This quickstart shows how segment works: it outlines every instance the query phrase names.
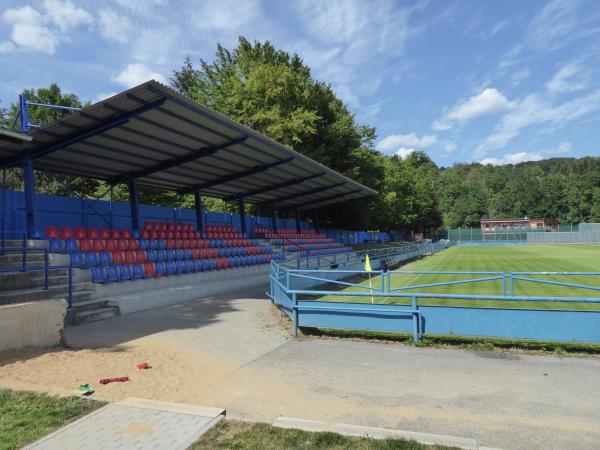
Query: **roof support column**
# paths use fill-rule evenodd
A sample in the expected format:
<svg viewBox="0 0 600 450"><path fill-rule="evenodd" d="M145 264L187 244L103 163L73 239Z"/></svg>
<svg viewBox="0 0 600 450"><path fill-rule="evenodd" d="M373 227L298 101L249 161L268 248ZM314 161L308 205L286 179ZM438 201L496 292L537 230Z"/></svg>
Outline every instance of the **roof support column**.
<svg viewBox="0 0 600 450"><path fill-rule="evenodd" d="M300 221L300 217L298 208L296 208L294 209L295 215L295 220L297 234L301 232Z"/></svg>
<svg viewBox="0 0 600 450"><path fill-rule="evenodd" d="M277 220L277 210L275 204L273 204L271 205L272 213L272 228L275 233L279 232L278 231Z"/></svg>
<svg viewBox="0 0 600 450"><path fill-rule="evenodd" d="M315 229L317 233L320 233L320 213L319 208L316 208L315 211Z"/></svg>
<svg viewBox="0 0 600 450"><path fill-rule="evenodd" d="M247 233L246 224L245 205L244 198L240 196L239 201L239 212L241 227L241 232L246 238Z"/></svg>
<svg viewBox="0 0 600 450"><path fill-rule="evenodd" d="M38 215L36 205L36 189L35 176L32 159L26 156L23 160L23 175L24 179L25 201L27 236L30 240L39 237L39 230Z"/></svg>
<svg viewBox="0 0 600 450"><path fill-rule="evenodd" d="M29 124L28 109L27 100L25 94L19 94L19 117L21 125L21 132L26 133L29 131Z"/></svg>
<svg viewBox="0 0 600 450"><path fill-rule="evenodd" d="M139 210L138 193L137 182L135 177L129 177L129 191L131 214L131 222L132 230L139 232Z"/></svg>
<svg viewBox="0 0 600 450"><path fill-rule="evenodd" d="M202 206L202 198L201 194L199 190L194 190L195 200L195 208L196 214L197 230L202 233L203 238L205 235L205 225L204 212Z"/></svg>

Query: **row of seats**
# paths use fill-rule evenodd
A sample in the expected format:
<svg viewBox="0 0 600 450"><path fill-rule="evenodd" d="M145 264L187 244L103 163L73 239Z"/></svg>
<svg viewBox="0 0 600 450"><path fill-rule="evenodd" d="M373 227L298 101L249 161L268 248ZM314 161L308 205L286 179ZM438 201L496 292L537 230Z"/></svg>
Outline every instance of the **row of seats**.
<svg viewBox="0 0 600 450"><path fill-rule="evenodd" d="M135 236L127 229L122 229L120 230L115 228L111 229L107 228L88 228L78 227L74 228L65 226L46 226L46 238L51 239L56 239L69 240L74 239L78 240L87 239L129 239Z"/></svg>
<svg viewBox="0 0 600 450"><path fill-rule="evenodd" d="M144 222L143 230L152 231L152 230L159 231L193 231L194 229L193 224L186 224L165 222L149 221Z"/></svg>
<svg viewBox="0 0 600 450"><path fill-rule="evenodd" d="M177 261L136 263L113 264L106 266L91 267L92 282L97 283L107 283L165 276L169 276L225 269L232 267L239 267L263 264L267 263L271 260L269 255L258 255L254 256L238 256L229 258L225 257L210 259L178 260Z"/></svg>

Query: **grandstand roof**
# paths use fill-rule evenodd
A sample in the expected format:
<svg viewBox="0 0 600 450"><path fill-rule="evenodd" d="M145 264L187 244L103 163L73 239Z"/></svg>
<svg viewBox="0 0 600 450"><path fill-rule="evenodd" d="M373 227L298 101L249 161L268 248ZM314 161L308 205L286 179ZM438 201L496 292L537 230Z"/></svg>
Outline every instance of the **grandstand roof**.
<svg viewBox="0 0 600 450"><path fill-rule="evenodd" d="M272 203L286 207L312 208L375 195L375 191L364 186L155 81L152 80L68 115L61 119L31 132L32 142L0 141L0 166L18 165L27 154L34 159L36 168L62 174L73 175L106 180L112 183L125 182L133 175L137 180L138 184L183 192L192 192L197 189L204 195L227 199L243 198L250 203Z"/></svg>

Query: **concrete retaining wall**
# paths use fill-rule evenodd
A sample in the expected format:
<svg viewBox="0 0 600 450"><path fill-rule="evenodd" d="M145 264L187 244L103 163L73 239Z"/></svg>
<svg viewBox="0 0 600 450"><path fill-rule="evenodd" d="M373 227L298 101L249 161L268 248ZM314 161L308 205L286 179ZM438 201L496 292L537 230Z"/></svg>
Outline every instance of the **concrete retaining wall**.
<svg viewBox="0 0 600 450"><path fill-rule="evenodd" d="M174 304L240 289L254 287L263 285L266 292L269 281L269 266L262 265L207 272L170 277L104 285L99 285L95 296L108 299L110 305L118 306L121 314L127 314L135 312Z"/></svg>
<svg viewBox="0 0 600 450"><path fill-rule="evenodd" d="M66 314L67 302L63 299L51 299L32 302L0 306L0 351L21 348L27 346L47 347L59 344L63 340L64 320Z"/></svg>

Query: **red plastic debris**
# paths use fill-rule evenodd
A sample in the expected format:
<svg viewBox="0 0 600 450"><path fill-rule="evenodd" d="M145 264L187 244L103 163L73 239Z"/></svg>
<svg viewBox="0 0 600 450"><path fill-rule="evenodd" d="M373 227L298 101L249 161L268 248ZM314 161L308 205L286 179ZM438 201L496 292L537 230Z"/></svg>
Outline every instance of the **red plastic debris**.
<svg viewBox="0 0 600 450"><path fill-rule="evenodd" d="M138 364L135 366L139 369L150 369L151 367L147 362L143 362L143 363Z"/></svg>

